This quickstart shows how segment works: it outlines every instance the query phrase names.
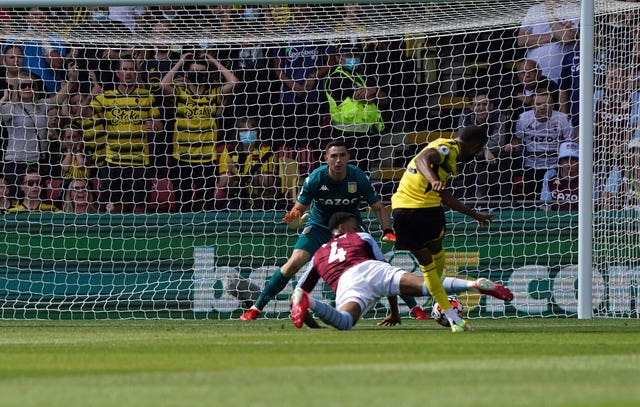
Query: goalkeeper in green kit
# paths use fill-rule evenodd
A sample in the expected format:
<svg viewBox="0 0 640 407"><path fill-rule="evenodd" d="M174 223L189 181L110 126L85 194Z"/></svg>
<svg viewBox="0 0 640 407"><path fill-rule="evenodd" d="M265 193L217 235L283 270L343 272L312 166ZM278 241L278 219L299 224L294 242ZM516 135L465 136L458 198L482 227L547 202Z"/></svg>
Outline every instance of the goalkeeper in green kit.
<svg viewBox="0 0 640 407"><path fill-rule="evenodd" d="M383 241L394 242L395 240L390 219L381 199L374 190L369 179L362 170L348 163L350 156L345 143L341 141L333 141L326 146L324 157L326 164L313 171L305 181L294 207L282 220L287 223L298 222L303 212L312 206L308 219L294 247L293 253L284 265L272 275L254 305L239 318L244 321L257 319L268 302L284 289L290 280L311 258L318 248L333 236L328 227L330 217L337 212L349 212L355 214L362 228L362 221L358 208L361 201L365 200L376 215L384 234ZM412 297L403 298L410 309L415 319L428 319L427 315Z"/></svg>

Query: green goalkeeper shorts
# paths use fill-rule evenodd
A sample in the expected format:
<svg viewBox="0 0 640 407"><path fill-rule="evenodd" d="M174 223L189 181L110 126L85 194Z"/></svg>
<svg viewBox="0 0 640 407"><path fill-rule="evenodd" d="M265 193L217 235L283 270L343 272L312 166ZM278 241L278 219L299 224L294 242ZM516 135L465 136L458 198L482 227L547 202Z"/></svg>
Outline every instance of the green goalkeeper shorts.
<svg viewBox="0 0 640 407"><path fill-rule="evenodd" d="M321 245L329 241L332 237L332 233L328 229L314 225L305 226L302 232L298 238L294 247L294 249L299 249L307 251L312 256Z"/></svg>

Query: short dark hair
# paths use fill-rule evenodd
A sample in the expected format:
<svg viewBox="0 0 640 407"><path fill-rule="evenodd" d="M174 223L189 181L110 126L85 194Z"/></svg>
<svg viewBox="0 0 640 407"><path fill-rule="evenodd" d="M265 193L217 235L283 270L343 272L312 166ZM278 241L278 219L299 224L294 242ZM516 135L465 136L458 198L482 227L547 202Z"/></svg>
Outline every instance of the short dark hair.
<svg viewBox="0 0 640 407"><path fill-rule="evenodd" d="M469 125L461 129L458 134L458 138L463 142L467 144L486 144L488 140L488 136L487 131L480 126L474 125Z"/></svg>
<svg viewBox="0 0 640 407"><path fill-rule="evenodd" d="M117 69L120 70L123 68L124 63L131 62L132 62L137 71L138 68L136 59L129 55L125 55L120 58L117 63Z"/></svg>
<svg viewBox="0 0 640 407"><path fill-rule="evenodd" d="M206 58L199 57L194 54L194 55L184 61L184 68L185 72L187 72L192 69L191 68L192 65L202 65L206 67L205 72L210 72L212 68L210 63L209 62Z"/></svg>
<svg viewBox="0 0 640 407"><path fill-rule="evenodd" d="M30 165L25 170L19 177L19 185L20 185L24 184L26 179L29 174L36 174L39 176L41 176L40 172L38 168L38 167Z"/></svg>
<svg viewBox="0 0 640 407"><path fill-rule="evenodd" d="M339 140L334 140L328 143L325 148L325 153L329 151L330 148L335 147L346 147L344 148L348 150L348 147L344 140L337 139Z"/></svg>
<svg viewBox="0 0 640 407"><path fill-rule="evenodd" d="M13 49L16 48L20 49L23 53L24 55L24 45L20 42L10 42L12 43L7 43L2 46L2 53L5 54L6 54L9 49Z"/></svg>
<svg viewBox="0 0 640 407"><path fill-rule="evenodd" d="M357 219L356 215L350 212L336 212L330 217L328 225L330 230L332 231L338 228L342 224L350 219Z"/></svg>
<svg viewBox="0 0 640 407"><path fill-rule="evenodd" d="M494 103L492 91L488 88L481 88L470 91L468 94L469 99L473 99L481 95L485 95L489 103Z"/></svg>

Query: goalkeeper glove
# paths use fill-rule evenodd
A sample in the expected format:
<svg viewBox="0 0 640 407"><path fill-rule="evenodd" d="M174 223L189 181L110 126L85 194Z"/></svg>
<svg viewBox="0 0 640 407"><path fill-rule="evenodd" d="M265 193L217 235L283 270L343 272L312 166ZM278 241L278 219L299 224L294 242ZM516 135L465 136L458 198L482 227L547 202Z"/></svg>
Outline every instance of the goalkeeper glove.
<svg viewBox="0 0 640 407"><path fill-rule="evenodd" d="M396 237L392 230L390 229L385 229L383 232L383 236L382 240L383 242L394 243L396 242Z"/></svg>
<svg viewBox="0 0 640 407"><path fill-rule="evenodd" d="M301 211L297 209L294 209L287 213L282 219L282 221L288 224L289 224L295 220L299 219L301 215Z"/></svg>

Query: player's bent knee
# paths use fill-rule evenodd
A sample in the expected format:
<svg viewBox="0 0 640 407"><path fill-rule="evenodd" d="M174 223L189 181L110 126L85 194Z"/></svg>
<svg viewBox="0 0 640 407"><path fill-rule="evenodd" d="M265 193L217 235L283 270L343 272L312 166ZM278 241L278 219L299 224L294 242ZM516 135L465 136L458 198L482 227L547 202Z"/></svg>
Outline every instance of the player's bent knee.
<svg viewBox="0 0 640 407"><path fill-rule="evenodd" d="M286 277L290 278L294 276L310 259L310 255L306 251L302 250L295 250L287 262L282 266L280 270L282 274Z"/></svg>
<svg viewBox="0 0 640 407"><path fill-rule="evenodd" d="M289 267L290 268L284 268L284 265L281 269L281 274L286 277L288 278L292 278L299 270L299 268L297 269Z"/></svg>

